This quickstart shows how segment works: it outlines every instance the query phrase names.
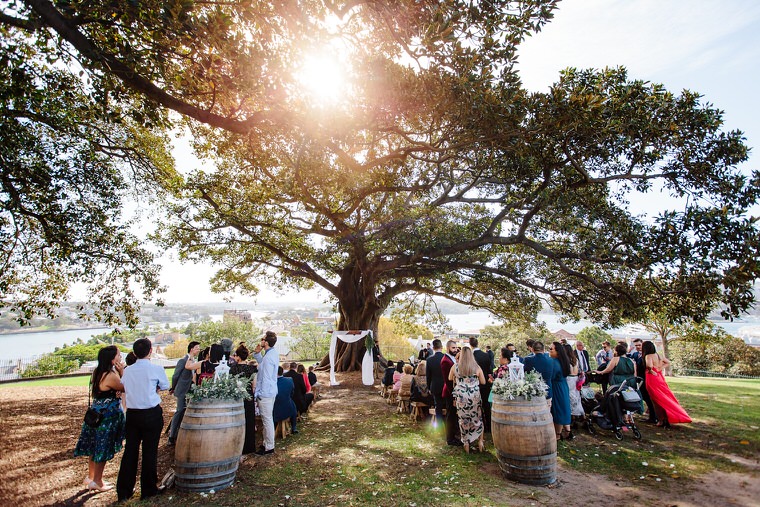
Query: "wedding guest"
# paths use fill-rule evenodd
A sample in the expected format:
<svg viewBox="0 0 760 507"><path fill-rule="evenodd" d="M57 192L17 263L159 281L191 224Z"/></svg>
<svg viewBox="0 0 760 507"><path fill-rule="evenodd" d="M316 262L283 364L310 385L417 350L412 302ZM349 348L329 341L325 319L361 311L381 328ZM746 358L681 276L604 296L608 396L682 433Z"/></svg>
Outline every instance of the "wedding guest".
<svg viewBox="0 0 760 507"><path fill-rule="evenodd" d="M401 400L409 400L411 396L411 390L412 384L414 377L413 373L414 369L411 364L406 364L403 369L403 373L400 379L399 398Z"/></svg>
<svg viewBox="0 0 760 507"><path fill-rule="evenodd" d="M583 418L585 413L582 404L580 392L580 388L583 384L582 372L580 372L578 362L578 356L575 354L571 345L563 345L565 352L570 364L570 372L566 379L568 387L571 413L571 417ZM573 436L571 431L568 436Z"/></svg>
<svg viewBox="0 0 760 507"><path fill-rule="evenodd" d="M310 366L308 370L308 377L314 396L314 401L317 401L320 397L320 393L322 385L318 380L316 375L314 372L314 366Z"/></svg>
<svg viewBox="0 0 760 507"><path fill-rule="evenodd" d="M275 440L273 414L273 409L277 391L278 354L274 347L277 341L277 336L273 331L268 331L254 350L254 357L258 363L258 375L254 393L254 397L258 404L263 428L263 445L255 452L259 455L265 455L274 453Z"/></svg>
<svg viewBox="0 0 760 507"><path fill-rule="evenodd" d="M453 393L456 404L459 429L465 452L469 453L470 445L477 441L479 451L484 451L484 426L480 386L486 384L484 373L476 361L471 348L466 347L461 350L458 361L451 369L449 375L449 381L456 381Z"/></svg>
<svg viewBox="0 0 760 507"><path fill-rule="evenodd" d="M427 383L427 361L421 361L417 367L415 374L412 381L410 401L423 403L429 407L434 406L434 400Z"/></svg>
<svg viewBox="0 0 760 507"><path fill-rule="evenodd" d="M395 370L393 374L393 386L392 390L398 393L400 389L401 385L401 378L403 374L404 368L404 360L399 360L396 364Z"/></svg>
<svg viewBox="0 0 760 507"><path fill-rule="evenodd" d="M157 391L169 389L169 383L164 368L158 365L151 364L149 358L153 348L149 339L142 338L135 341L132 347L137 359L135 364L124 370L122 381L125 392L127 409L126 418L126 444L120 467L116 488L119 502L133 497L139 456L142 449L140 484L142 500L158 494L157 460L159 440L163 426L163 415L160 396Z"/></svg>
<svg viewBox="0 0 760 507"><path fill-rule="evenodd" d="M175 412L170 424L168 441L170 445L174 445L179 431L180 425L186 409L186 396L193 382L193 372L200 368L201 362L195 362L195 358L200 353L200 342L193 341L188 344L187 350L187 354L177 362L173 376L169 393L174 395L177 399L177 403Z"/></svg>
<svg viewBox="0 0 760 507"><path fill-rule="evenodd" d="M568 439L572 440L574 436L571 431L571 412L570 399L568 385L566 378L570 373L570 362L568 358L563 345L559 342L553 342L549 349L549 354L554 364L554 372L551 378L551 387L553 395L551 409L557 440L564 439Z"/></svg>
<svg viewBox="0 0 760 507"><path fill-rule="evenodd" d="M447 352L440 361L440 371L444 381L441 394L446 411L445 421L444 419L447 444L454 446L463 446L460 436L460 432L457 413L457 409L453 393L454 389L453 381L450 376L452 370L457 361L456 357L459 353L459 348L454 340L449 340L446 345Z"/></svg>
<svg viewBox="0 0 760 507"><path fill-rule="evenodd" d="M84 481L86 489L102 492L112 489L112 485L102 480L105 465L122 449L125 432L125 419L118 396L125 390L121 380L124 370L120 350L114 345L101 348L98 353L98 363L91 377L91 394L93 399L91 407L103 416L100 423L95 429L83 422L79 439L74 451L74 456L88 456L88 474Z"/></svg>
<svg viewBox="0 0 760 507"><path fill-rule="evenodd" d="M600 372L603 374L609 374L610 381L611 385L618 385L625 382L631 387L636 387L636 383L635 379L637 375L636 365L632 359L627 356L627 346L619 343L614 347L614 356L607 364L606 368Z"/></svg>
<svg viewBox="0 0 760 507"><path fill-rule="evenodd" d="M641 349L645 359L647 389L654 405L658 421L657 426L668 427L672 424L683 423L690 423L691 419L674 396L665 379L662 371L671 363L668 359L657 354L654 344L650 341L645 341Z"/></svg>
<svg viewBox="0 0 760 507"><path fill-rule="evenodd" d="M511 359L516 353L508 348L509 346L501 347L500 351L499 366L494 374L494 378L509 378L509 370L508 366L511 361Z"/></svg>
<svg viewBox="0 0 760 507"><path fill-rule="evenodd" d="M284 420L290 420L291 424L291 433L298 434L297 424L298 412L292 395L294 388L294 383L292 378L283 376L284 370L280 365L277 374L277 393L273 408L273 415L274 425Z"/></svg>
<svg viewBox="0 0 760 507"><path fill-rule="evenodd" d="M246 455L255 452L256 448L255 440L256 426L255 402L253 398L254 379L258 369L248 361L250 353L246 345L241 343L234 353L235 363L230 366L229 375L242 375L247 379L246 384L246 389L251 398L244 401L245 422L246 426L243 450L242 454Z"/></svg>
<svg viewBox="0 0 760 507"><path fill-rule="evenodd" d="M642 399L646 404L647 409L646 413L648 417L646 423L654 424L658 423L653 403L646 387L646 369L644 357L642 350L643 346L643 341L640 337L633 340L634 351L629 356L636 363L636 373L641 382L639 389Z"/></svg>

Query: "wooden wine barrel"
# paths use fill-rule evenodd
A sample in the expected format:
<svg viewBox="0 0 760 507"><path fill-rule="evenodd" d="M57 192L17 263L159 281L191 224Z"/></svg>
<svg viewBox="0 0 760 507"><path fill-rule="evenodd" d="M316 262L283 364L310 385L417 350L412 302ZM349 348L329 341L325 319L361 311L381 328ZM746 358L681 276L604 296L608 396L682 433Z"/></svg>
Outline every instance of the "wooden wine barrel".
<svg viewBox="0 0 760 507"><path fill-rule="evenodd" d="M232 485L235 478L243 448L245 435L245 414L242 400L224 400L209 399L200 401L192 401L188 405L181 424L175 448L175 485L179 490L199 492L217 491Z"/></svg>
<svg viewBox="0 0 760 507"><path fill-rule="evenodd" d="M555 483L557 476L557 448L555 432L550 410L545 399L541 398L506 400L494 395L491 415L493 440L501 470L507 478L521 483L535 485L545 485Z"/></svg>

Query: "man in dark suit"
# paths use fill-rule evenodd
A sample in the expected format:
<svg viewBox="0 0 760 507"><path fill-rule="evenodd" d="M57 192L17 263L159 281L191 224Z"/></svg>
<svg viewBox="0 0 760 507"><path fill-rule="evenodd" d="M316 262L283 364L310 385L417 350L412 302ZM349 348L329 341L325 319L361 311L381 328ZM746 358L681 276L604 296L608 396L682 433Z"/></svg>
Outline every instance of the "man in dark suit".
<svg viewBox="0 0 760 507"><path fill-rule="evenodd" d="M628 355L635 363L637 376L643 380L639 389L641 396L647 406L648 418L645 422L654 424L658 422L651 398L646 388L646 378L645 373L646 367L644 357L642 353L643 341L641 338L637 338L632 341L633 343L635 350Z"/></svg>
<svg viewBox="0 0 760 507"><path fill-rule="evenodd" d="M549 401L552 397L551 380L553 373L554 367L554 362L550 356L544 353L544 345L541 341L536 341L532 344L533 356L524 357L524 369L525 373L532 371L538 371L542 376L545 382L548 386L548 389L546 397Z"/></svg>
<svg viewBox="0 0 760 507"><path fill-rule="evenodd" d="M177 403L176 410L169 426L169 436L168 441L171 446L175 443L186 408L186 396L189 391L193 381L193 368L187 367L194 365L197 357L200 351L200 345L198 341L193 341L188 344L187 351L189 353L177 362L173 376L169 393L174 395L177 399Z"/></svg>
<svg viewBox="0 0 760 507"><path fill-rule="evenodd" d="M444 383L444 379L441 370L441 361L444 356L442 352L442 343L440 339L433 339L433 354L429 356L426 362L426 370L427 384L433 396L435 405L435 422L443 421L443 412L444 404L442 396L442 391Z"/></svg>
<svg viewBox="0 0 760 507"><path fill-rule="evenodd" d="M484 351L478 348L479 343L477 338L472 337L469 341L472 349L474 358L483 373L486 383L479 386L480 393L484 427L485 432L490 433L491 429L491 406L488 400L492 385L489 381L489 376L492 376L493 371L492 364L492 358Z"/></svg>
<svg viewBox="0 0 760 507"><path fill-rule="evenodd" d="M446 409L445 426L447 445L462 446L459 428L457 411L453 393L453 381L448 379L450 372L456 363L456 359L459 349L455 341L449 340L447 343L447 352L441 360L440 367L444 382L442 392L442 396Z"/></svg>
<svg viewBox="0 0 760 507"><path fill-rule="evenodd" d="M296 371L297 363L293 362L288 364L289 369L284 373L284 377L292 378L294 384L293 399L298 409L299 414L305 414L313 400L313 393L307 393L306 386L302 374L300 374Z"/></svg>

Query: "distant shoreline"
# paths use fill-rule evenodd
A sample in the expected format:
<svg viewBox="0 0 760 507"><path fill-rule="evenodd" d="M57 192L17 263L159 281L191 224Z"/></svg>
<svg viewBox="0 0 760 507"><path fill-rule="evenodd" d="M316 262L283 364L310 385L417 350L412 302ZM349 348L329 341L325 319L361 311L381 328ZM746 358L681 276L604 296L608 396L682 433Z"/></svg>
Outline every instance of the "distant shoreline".
<svg viewBox="0 0 760 507"><path fill-rule="evenodd" d="M111 329L110 327L101 323L99 324L95 324L88 326L81 326L69 325L58 327L53 329L40 327L25 327L14 330L4 330L0 331L0 336L5 335L19 334L36 333L52 333L66 331L86 330L97 329Z"/></svg>

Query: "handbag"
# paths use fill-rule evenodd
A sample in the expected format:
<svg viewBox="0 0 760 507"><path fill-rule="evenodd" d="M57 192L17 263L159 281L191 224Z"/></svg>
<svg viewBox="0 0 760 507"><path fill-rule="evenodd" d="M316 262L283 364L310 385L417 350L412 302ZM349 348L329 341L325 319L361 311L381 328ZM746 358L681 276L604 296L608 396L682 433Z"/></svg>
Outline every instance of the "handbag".
<svg viewBox="0 0 760 507"><path fill-rule="evenodd" d="M91 400L90 396L91 394L92 378L90 378L90 383L88 389L88 407L85 413L84 419L84 423L88 426L92 428L97 428L101 423L104 417L102 413L94 409L91 404Z"/></svg>
<svg viewBox="0 0 760 507"><path fill-rule="evenodd" d="M621 396L625 402L640 402L641 398L638 392L631 388L629 388L621 391Z"/></svg>

